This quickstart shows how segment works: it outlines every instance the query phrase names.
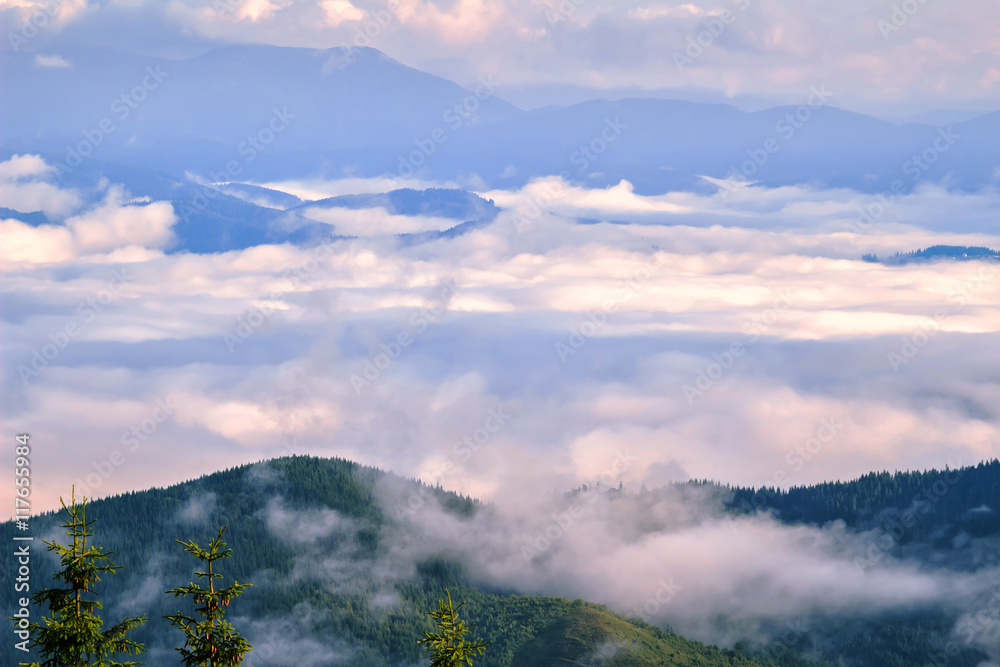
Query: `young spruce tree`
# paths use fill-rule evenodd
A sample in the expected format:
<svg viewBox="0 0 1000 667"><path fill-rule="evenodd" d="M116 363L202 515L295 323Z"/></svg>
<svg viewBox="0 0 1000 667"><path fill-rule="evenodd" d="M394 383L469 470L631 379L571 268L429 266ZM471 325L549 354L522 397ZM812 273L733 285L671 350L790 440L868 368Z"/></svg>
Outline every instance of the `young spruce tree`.
<svg viewBox="0 0 1000 667"><path fill-rule="evenodd" d="M120 653L132 656L146 651L143 645L127 638L126 633L142 625L147 617L127 618L104 631L104 621L94 612L103 605L92 597L97 595L93 585L100 581L103 573L115 573L121 567L111 562L112 551L105 553L102 547L88 546L88 539L92 537L91 527L96 521L86 519L86 496L79 504L75 501L75 488L68 507L61 497L60 502L68 517L62 527L66 528L71 543L67 546L45 540L46 548L59 554L62 569L52 577L66 586L40 590L31 597L35 604L48 606L51 615L41 617L45 624L31 623L31 647L39 649L43 657L42 662L20 663L32 667L137 667L140 663L131 661L119 662L109 659Z"/></svg>
<svg viewBox="0 0 1000 667"><path fill-rule="evenodd" d="M245 655L253 648L224 617L223 608L252 585L235 582L230 586L216 590L215 579L224 576L213 570L214 561L232 556L232 549L228 549L222 539L227 526L222 526L218 535L208 546L207 550L201 548L194 541L186 542L175 540L200 561L207 563L207 570L196 572L197 577L207 579L207 589L196 583L166 591L176 597L190 597L202 619L199 621L180 612L166 617L173 625L181 628L186 637L185 646L176 650L181 653L183 664L187 667L216 667L240 665Z"/></svg>
<svg viewBox="0 0 1000 667"><path fill-rule="evenodd" d="M425 638L416 643L425 644L432 657L430 667L456 667L471 666L473 657L484 655L485 647L493 642L484 643L481 639L471 642L465 638L475 624L468 625L458 617L458 611L466 602L460 603L456 608L453 605L450 593L446 588L447 605L444 600L438 600L438 611L427 613L438 622L438 632L424 632Z"/></svg>

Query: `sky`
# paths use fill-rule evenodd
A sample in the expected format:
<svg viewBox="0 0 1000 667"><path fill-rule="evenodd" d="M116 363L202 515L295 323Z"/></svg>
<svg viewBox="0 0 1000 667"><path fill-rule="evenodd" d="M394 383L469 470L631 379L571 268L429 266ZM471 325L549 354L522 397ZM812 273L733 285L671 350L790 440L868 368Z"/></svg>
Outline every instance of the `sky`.
<svg viewBox="0 0 1000 667"><path fill-rule="evenodd" d="M903 117L931 110L985 111L1000 107L1000 6L989 0L968 0L960 5L929 1L785 2L781 0L729 0L678 2L610 2L599 0L459 0L453 2L332 0L100 0L1 0L0 31L8 36L1 47L40 51L47 58L58 58L60 49L85 46L178 57L196 54L221 43L247 43L324 48L345 45L372 46L408 65L469 85L484 75L503 83L507 100L524 107L581 101L593 97L657 96L732 103L750 109L797 101L810 86L825 85L842 92L835 104L847 109L891 117ZM41 29L26 27L32 19Z"/></svg>

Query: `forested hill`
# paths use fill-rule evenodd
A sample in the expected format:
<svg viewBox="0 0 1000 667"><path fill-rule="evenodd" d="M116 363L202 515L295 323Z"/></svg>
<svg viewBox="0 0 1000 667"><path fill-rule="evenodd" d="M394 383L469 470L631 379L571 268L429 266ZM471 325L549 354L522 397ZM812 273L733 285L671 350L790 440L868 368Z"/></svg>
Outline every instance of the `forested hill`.
<svg viewBox="0 0 1000 667"><path fill-rule="evenodd" d="M151 648L142 663L157 667L180 665L174 649L183 641L161 616L177 612L180 604L162 593L192 580L193 564L174 539L207 542L221 523L230 526L225 538L236 555L216 567L228 577L254 584L232 607L232 619L255 647L244 664L304 667L427 665L426 653L415 642L432 626L426 614L448 587L456 600L466 600L463 616L476 624L475 633L494 642L477 667L564 664L772 667L776 664L694 642L587 602L521 595L474 585L461 564L442 552L419 558L408 568L395 559L385 540L394 533L394 508L417 498L436 496L449 511L468 515L482 506L472 500L343 460L293 457L231 469L167 488L134 492L89 503L87 517L96 521L92 543L114 552L113 559L124 569L102 578L98 590L109 619L145 613L152 619L134 637ZM62 516L51 513L32 518L32 534L66 541L58 527ZM41 555L41 544L34 549L33 589L50 583L55 561ZM4 641L0 664L13 665L27 658ZM14 587L10 568L0 569L0 586L9 591ZM15 527L9 522L0 525L0 537L10 543Z"/></svg>
<svg viewBox="0 0 1000 667"><path fill-rule="evenodd" d="M123 570L100 581L99 590L109 618L145 613L152 619L136 636L152 650L142 661L152 667L176 666L178 638L161 616L179 611L163 591L190 582L194 566L174 539L208 541L221 524L230 526L226 539L236 556L219 567L226 576L254 584L232 607L233 620L256 647L245 664L302 667L427 665L425 654L415 643L432 626L426 615L448 588L456 599L469 601L463 611L478 635L494 641L477 667L553 665L782 666L913 667L947 646L958 616L952 611L923 609L902 615L835 616L819 611L793 646L752 636L732 650L705 646L588 602L525 595L483 584L447 548L415 544L399 511L405 507L419 511L432 500L462 520L492 509L474 500L344 460L297 456L233 468L167 488L133 492L88 504L88 519L96 519L93 544L106 547ZM1000 495L1000 461L954 470L870 474L855 480L782 490L733 488L705 481L674 485L640 493L606 491L611 514L650 533L673 529L645 511L667 497L717 516L765 512L788 524L843 521L851 531L881 531L893 538L884 556L971 570L996 566L1000 557L997 506ZM32 589L49 582L55 564L36 539L66 539L58 527L62 516L51 513L30 520L35 541ZM950 667L977 667L987 656L972 647L963 646L940 665ZM14 664L25 659L8 641L0 651L1 664ZM0 587L12 591L12 570L0 569ZM0 539L12 540L14 525L0 523ZM709 621L725 628L725 617Z"/></svg>
<svg viewBox="0 0 1000 667"><path fill-rule="evenodd" d="M758 488L726 487L732 494L726 506L732 511L742 513L769 509L785 522L800 522L820 525L835 520L842 520L851 528L868 529L891 520L905 520L908 525L903 541L922 540L933 534L939 539L948 539L961 531L978 538L1000 533L1000 461L994 460L966 468L892 473L887 472L871 473L850 482L832 482L809 486L792 487L786 490L769 487Z"/></svg>
<svg viewBox="0 0 1000 667"><path fill-rule="evenodd" d="M976 260L995 261L1000 259L1000 252L992 249L980 246L959 246L938 245L905 253L898 252L891 256L879 258L874 252L862 256L863 261L893 265L902 265L914 263L923 263L935 261L972 261Z"/></svg>

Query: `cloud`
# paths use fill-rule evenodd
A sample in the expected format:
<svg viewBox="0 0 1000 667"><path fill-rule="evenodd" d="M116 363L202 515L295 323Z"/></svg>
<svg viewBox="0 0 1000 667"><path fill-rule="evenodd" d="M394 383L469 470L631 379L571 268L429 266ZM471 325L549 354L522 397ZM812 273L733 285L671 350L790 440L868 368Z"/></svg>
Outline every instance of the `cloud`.
<svg viewBox="0 0 1000 667"><path fill-rule="evenodd" d="M39 54L35 56L35 63L37 67L54 68L72 68L72 64L69 60L57 55L46 56L46 55Z"/></svg>
<svg viewBox="0 0 1000 667"><path fill-rule="evenodd" d="M286 507L282 498L274 497L269 502L265 511L265 524L272 533L284 540L299 543L312 543L336 535L351 535L355 528L354 523L333 510L321 509L302 511L292 511Z"/></svg>
<svg viewBox="0 0 1000 667"><path fill-rule="evenodd" d="M50 182L55 170L37 155L14 155L7 161L0 163L0 205L27 213L41 211L51 218L63 218L82 204L78 194L72 190L65 190Z"/></svg>
<svg viewBox="0 0 1000 667"><path fill-rule="evenodd" d="M151 202L147 199L131 200L123 187L102 181L93 194L103 197L95 206L81 209L84 199L78 191L63 188L49 181L55 170L38 156L31 155L15 156L0 165L0 206L28 213L40 210L53 220L62 220L62 224L44 224L35 226L15 219L0 220L0 261L12 265L61 263L78 257L112 251L108 256L112 261L141 260L149 257L149 250L167 247L173 242L172 226L178 221L170 202Z"/></svg>
<svg viewBox="0 0 1000 667"><path fill-rule="evenodd" d="M216 254L163 254L170 211L131 205L115 186L101 186L99 203L55 225L19 228L18 233L61 234L19 248L45 256L46 264L8 263L2 323L4 429L67 444L35 454L51 480L35 499L40 508L55 505L54 493L75 483L92 497L188 479L193 465L203 472L290 453L345 457L488 500L493 506L472 520L454 518L389 478L379 492L387 513L404 517L375 562L358 562L360 521L327 509L302 510L280 499L282 480L257 476L261 491L276 495L260 518L274 534L304 550L294 569L294 580L319 580L332 591L368 596L375 610L398 605L391 582L418 576L416 564L446 548L458 554L476 580L505 589L591 599L705 640L729 643L736 635L705 620L725 611L750 635L796 619L937 607L962 614L997 573L916 567L904 551L862 573L854 562L876 535L836 525L786 527L767 515L730 520L722 516L717 494L680 488L643 496L636 492L672 481L708 478L735 484L788 486L851 478L873 470L962 466L1000 455L1000 390L996 370L1000 269L983 261L884 266L860 261L862 252L887 253L938 244L1000 246L991 226L1000 201L994 192L963 194L927 187L897 200L898 221L880 221L862 234L844 231L864 197L850 190L745 187L734 193L639 195L627 184L589 190L549 180L487 194L507 208L493 224L460 236L405 247L381 235L338 241L317 249L275 244ZM39 182L50 174L46 163L29 157L0 164L5 184ZM598 499L573 512L561 492L600 481L602 489L622 485L626 500ZM103 303L97 299L129 247L128 285ZM168 418L129 448L125 443L166 398L174 405ZM41 372L24 382L18 369L61 341L65 345ZM201 497L183 508L179 518L202 519L212 503ZM388 230L405 221L374 209L365 222ZM116 450L126 458L107 478L99 474ZM310 187L331 192L359 184L315 181ZM305 664L331 647L303 645ZM364 654L364 647L335 645L346 656ZM541 202L542 213L525 219L530 202ZM78 336L61 338L70 323L79 326ZM241 340L229 350L224 334Z"/></svg>
<svg viewBox="0 0 1000 667"><path fill-rule="evenodd" d="M591 492L569 498L551 494L525 505L502 502L482 509L469 519L443 510L430 492L414 494L399 478L387 477L377 487L384 511L399 520L382 526L377 555L358 553L350 535L361 527L338 517L334 522L341 534L328 549L314 548L297 559L294 578L317 582L340 593L363 594L380 604L397 599L385 589L417 578L418 564L444 554L459 561L473 582L525 593L588 599L609 605L615 611L671 627L687 636L728 645L752 635L765 639L772 628L783 628L791 620L799 629L844 618L874 618L886 613L933 608L956 614L984 605L983 587L1000 585L1000 570L988 569L972 574L943 567L928 567L886 554L869 570L858 569L857 560L865 557L878 534L849 530L840 521L821 527L783 525L766 514L733 518L722 514L722 496L704 488L679 486L639 495L612 496ZM278 537L288 538L290 526L305 526L329 510L282 510L274 515L271 502L268 524ZM975 613L967 612L956 626L956 634L969 629ZM976 627L976 642L985 646L987 634L981 620ZM623 647L608 645L598 651L610 653Z"/></svg>
<svg viewBox="0 0 1000 667"><path fill-rule="evenodd" d="M801 484L855 476L876 469L968 464L997 455L999 388L988 372L995 347L1000 283L986 264L971 262L888 267L859 261L864 252L884 254L937 244L1000 246L1000 238L988 231L1000 203L994 193L958 194L931 187L900 198L896 210L906 223L880 222L863 235L843 231L863 197L851 191L748 187L736 194L640 196L625 185L595 190L564 188L526 228L516 215L550 183L533 183L519 191L484 193L508 208L491 226L452 238L402 248L393 238L369 237L332 243L321 252L281 244L211 255L163 254L172 218L167 203L128 204L114 186L100 191L101 203L68 218L65 226L3 222L10 289L32 298L8 296L3 347L9 425L45 420L48 438L80 440L52 463L54 489L106 457L123 432L149 415L158 397L176 396L176 416L145 442L124 473L102 483L101 493L188 478L172 457L187 451L206 470L284 453L290 440L298 452L343 456L408 475L417 474L486 499L517 498L526 480L543 488L568 488L610 467L619 449L639 458L620 477L630 489L687 476L747 484ZM82 330L38 377L23 381L19 370L73 322ZM88 324L88 300L107 288L111 270L123 262L133 278ZM3 163L8 183L25 184L47 168L37 159ZM511 415L503 427L479 445L491 409ZM404 219L375 210L365 222L391 230ZM816 451L814 438L826 419L843 426ZM443 311L428 310L450 279L458 286ZM167 451L167 441L182 434L181 451ZM576 224L582 214L615 223ZM90 425L84 437L74 420L84 417Z"/></svg>
<svg viewBox="0 0 1000 667"><path fill-rule="evenodd" d="M5 182L14 181L29 177L39 177L53 173L55 168L47 164L40 156L27 154L19 155L14 154L9 160L0 163L0 178Z"/></svg>
<svg viewBox="0 0 1000 667"><path fill-rule="evenodd" d="M360 21L365 15L364 11L356 7L348 0L322 0L321 5L325 12L327 25L332 27L336 26L345 21Z"/></svg>
<svg viewBox="0 0 1000 667"><path fill-rule="evenodd" d="M30 263L39 264L64 262L76 257L76 246L71 231L65 228L48 225L34 227L16 220L9 219L0 221L0 258L5 263Z"/></svg>
<svg viewBox="0 0 1000 667"><path fill-rule="evenodd" d="M217 506L217 495L213 492L192 495L182 507L177 512L177 521L182 524L193 525L200 525L208 523L211 516L215 513Z"/></svg>
<svg viewBox="0 0 1000 667"><path fill-rule="evenodd" d="M716 14L719 12L711 12L704 10L693 4L684 4L679 6L657 5L651 5L647 7L638 7L627 10L627 18L643 21L650 21L666 17L673 18L685 18L700 17L712 14Z"/></svg>
<svg viewBox="0 0 1000 667"><path fill-rule="evenodd" d="M19 34L12 38L9 32L7 38L13 46L17 37L22 37L25 42L34 38L39 32L47 30L60 31L70 24L81 19L93 7L88 0L62 0L56 3L45 0L1 0L0 11L4 11L2 17L3 27Z"/></svg>
<svg viewBox="0 0 1000 667"><path fill-rule="evenodd" d="M341 640L330 637L329 631L321 631L329 622L325 613L316 610L308 603L300 603L281 617L260 619L250 622L246 635L255 649L247 655L245 662L249 667L268 665L295 667L315 667L330 665L353 665L357 657L357 647L350 646Z"/></svg>
<svg viewBox="0 0 1000 667"><path fill-rule="evenodd" d="M85 252L103 251L129 245L137 245L149 248L161 248L169 244L173 238L172 227L178 220L169 202L128 202L124 189L120 186L109 186L103 202L94 208L67 219L65 223L67 228L71 230L80 249Z"/></svg>
<svg viewBox="0 0 1000 667"><path fill-rule="evenodd" d="M443 231L459 224L453 219L428 216L414 216L389 214L384 208L350 209L331 207L307 207L301 211L305 217L332 225L336 234L355 236L373 236L403 234L430 231Z"/></svg>

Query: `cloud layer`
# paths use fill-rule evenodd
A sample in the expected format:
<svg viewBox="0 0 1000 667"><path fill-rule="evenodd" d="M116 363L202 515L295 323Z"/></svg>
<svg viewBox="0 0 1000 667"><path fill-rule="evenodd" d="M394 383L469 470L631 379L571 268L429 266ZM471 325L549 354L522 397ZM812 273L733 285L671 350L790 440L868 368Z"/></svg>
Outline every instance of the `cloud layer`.
<svg viewBox="0 0 1000 667"><path fill-rule="evenodd" d="M851 227L865 198L850 191L744 188L736 193L637 196L627 184L590 192L553 180L533 182L520 191L483 193L507 209L489 227L452 238L401 247L396 218L370 209L372 236L311 248L271 245L212 255L164 254L175 217L168 202L128 203L120 187L103 182L96 192L72 193L47 182L44 162L23 156L1 164L8 206L27 203L24 186L53 187L46 201L64 201L47 226L4 220L4 425L60 444L57 455L39 449L37 501L50 508L75 479L97 495L185 479L219 467L295 451L347 457L485 498L518 498L527 480L541 489L568 488L606 471L620 451L634 457L618 477L630 488L696 476L744 484L800 484L853 477L872 470L971 464L998 455L996 361L1000 270L984 262L889 266L859 261L864 252L892 253L940 243L1000 247L1000 238L984 232L999 203L994 193L956 194L930 187L901 198L892 212L860 234Z"/></svg>

